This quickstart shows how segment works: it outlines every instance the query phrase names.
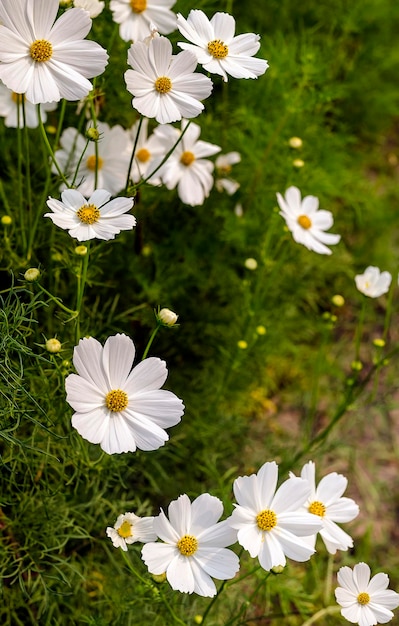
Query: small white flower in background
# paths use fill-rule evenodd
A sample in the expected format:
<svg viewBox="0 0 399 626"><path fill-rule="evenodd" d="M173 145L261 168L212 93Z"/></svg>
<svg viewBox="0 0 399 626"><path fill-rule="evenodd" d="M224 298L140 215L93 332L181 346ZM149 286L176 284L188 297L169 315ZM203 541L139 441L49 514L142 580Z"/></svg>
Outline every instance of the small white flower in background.
<svg viewBox="0 0 399 626"><path fill-rule="evenodd" d="M114 527L107 527L106 532L107 536L111 539L114 547L116 548L120 548L124 551L128 550L127 545L137 542L147 543L146 542L156 541L157 536L153 529L153 517L146 517L142 518L131 512L127 512L124 514L119 515L115 523Z"/></svg>
<svg viewBox="0 0 399 626"><path fill-rule="evenodd" d="M146 178L159 167L166 153L166 150L164 145L155 134L148 135L148 119L143 117L138 138L137 134L139 127L139 121L137 121L129 131L130 143L129 152L131 153L134 145L136 146L134 159L130 174L130 178L134 184L139 182L142 178ZM154 185L159 185L161 181L158 170L153 177L149 178L147 182Z"/></svg>
<svg viewBox="0 0 399 626"><path fill-rule="evenodd" d="M68 10L56 19L59 6L58 0L2 0L0 5L0 79L14 92L24 94L28 100L34 104L57 102L62 98L73 101L85 97L93 88L88 79L103 73L108 59L106 51L96 42L83 39L89 32L92 23L88 13L81 9L75 8Z"/></svg>
<svg viewBox="0 0 399 626"><path fill-rule="evenodd" d="M319 533L329 553L335 554L337 550L346 550L353 547L353 541L351 537L338 526L336 522L348 522L353 520L359 514L359 508L353 499L342 497L348 482L345 476L333 472L328 474L322 478L317 486L315 479L315 465L311 460L302 468L301 477L309 482L311 490L309 497L303 508L313 514L319 516L323 526ZM309 545L315 547L316 535L312 535L309 539Z"/></svg>
<svg viewBox="0 0 399 626"><path fill-rule="evenodd" d="M6 127L18 128L18 116L19 118L19 127L24 127L24 120L22 102L24 102L25 114L25 120L27 128L36 128L39 124L39 119L37 111L37 106L28 101L22 94L17 94L9 89L4 85L0 83L0 117L4 117L4 123ZM44 124L47 118L47 112L54 111L57 107L57 102L40 105L41 118Z"/></svg>
<svg viewBox="0 0 399 626"><path fill-rule="evenodd" d="M130 141L128 133L119 125L110 128L108 124L99 122L97 128L100 134L100 138L97 143L90 142L85 151L87 140L73 127L68 128L63 131L60 140L61 149L56 151L55 156L58 163L71 184L77 166L79 166L75 181L76 188L85 196L90 196L97 187L109 190L112 195L116 195L125 187L130 157L129 150ZM97 168L97 184L95 184L95 176ZM80 158L85 149L83 158L79 164ZM96 144L98 151L98 159L96 155ZM56 173L54 165L51 170ZM65 185L61 185L61 189L65 189Z"/></svg>
<svg viewBox="0 0 399 626"><path fill-rule="evenodd" d="M149 43L139 42L132 44L128 52L128 64L133 68L125 71L125 80L128 91L133 95L132 106L143 115L150 118L155 118L158 123L164 124L198 116L205 107L200 101L208 97L213 89L212 81L204 75L194 73L197 63L196 57L191 52L183 51L176 55L172 55L172 43L164 37L155 37Z"/></svg>
<svg viewBox="0 0 399 626"><path fill-rule="evenodd" d="M376 298L388 292L391 284L392 278L391 274L387 271L381 272L378 267L368 266L363 274L354 276L357 289L363 294L372 298Z"/></svg>
<svg viewBox="0 0 399 626"><path fill-rule="evenodd" d="M317 516L299 510L309 498L310 486L307 480L292 477L287 480L276 490L278 477L278 465L274 462L266 462L256 474L236 478L233 487L237 503L230 519L231 526L237 530L238 541L250 554L252 558L257 557L262 568L268 571L277 566L286 566L286 557L301 562L308 560L315 551L303 538L316 533L322 529L322 522Z"/></svg>
<svg viewBox="0 0 399 626"><path fill-rule="evenodd" d="M217 498L206 493L199 496L191 503L189 497L184 494L170 504L168 508L169 520L162 510L159 516L154 518L153 527L158 536L164 542L148 543L142 547L142 558L151 573L157 575L166 572L167 579L172 588L183 593L195 593L202 596L211 597L216 596L217 590L213 579L224 580L233 578L239 568L239 559L234 552L226 548L236 542L236 533L229 525L227 520L218 522L223 512L222 502Z"/></svg>
<svg viewBox="0 0 399 626"><path fill-rule="evenodd" d="M209 20L202 10L191 10L186 21L181 14L177 14L177 27L180 32L191 44L181 42L177 43L182 49L189 50L195 54L198 61L206 71L222 76L225 82L228 74L235 78L256 78L265 73L268 67L267 60L252 57L260 48L259 35L249 33L235 36L235 19L227 13L218 12Z"/></svg>
<svg viewBox="0 0 399 626"><path fill-rule="evenodd" d="M177 187L177 193L183 203L193 206L201 205L209 195L214 181L212 174L214 167L214 163L205 158L214 155L222 149L218 146L198 139L202 130L200 126L191 122L180 142L179 142L171 155L162 167L160 174L163 182L169 190ZM181 134L188 124L188 120L182 120L181 131L169 125L159 126L153 132L165 143L166 152L175 144Z"/></svg>
<svg viewBox="0 0 399 626"><path fill-rule="evenodd" d="M132 365L135 357L135 348L132 340L123 333L108 338L103 346L93 337L81 339L74 349L73 361L77 374L70 374L66 379L67 401L75 411L72 420L72 424L83 438L93 443L98 443L107 454L134 452L137 448L145 451L158 449L170 438L164 429L175 425L179 422L184 410L183 402L172 392L161 389L167 377L167 370L165 362L155 357L146 358L132 369Z"/></svg>
<svg viewBox="0 0 399 626"><path fill-rule="evenodd" d="M164 35L169 34L176 29L176 15L170 10L177 0L111 0L110 6L113 21L119 24L119 29L120 37L125 41L131 41L135 42L142 41L148 36L149 30L155 29Z"/></svg>
<svg viewBox="0 0 399 626"><path fill-rule="evenodd" d="M98 0L74 0L74 7L78 8L82 8L89 12L90 18L94 18L98 16L103 10L105 5L104 1Z"/></svg>
<svg viewBox="0 0 399 626"><path fill-rule="evenodd" d="M157 314L158 319L163 325L168 326L172 326L176 324L178 317L178 315L174 312L167 308L162 308Z"/></svg>
<svg viewBox="0 0 399 626"><path fill-rule="evenodd" d="M105 240L113 239L123 230L130 230L137 224L134 216L125 214L133 207L133 198L126 198L118 197L111 200L111 195L107 190L97 189L87 200L77 189L67 189L61 193L61 201L51 198L47 199L47 205L54 212L45 214L44 217L48 217L59 227L67 230L70 235L80 241L87 241L94 238Z"/></svg>
<svg viewBox="0 0 399 626"><path fill-rule="evenodd" d="M296 187L292 186L287 189L284 197L279 193L277 193L277 199L281 210L280 215L285 219L288 229L290 230L295 241L303 245L309 249L318 253L330 255L331 251L326 245L336 245L340 240L340 235L324 232L333 225L333 218L331 212L318 209L319 203L318 198L314 196L305 196L302 201L300 190Z"/></svg>
<svg viewBox="0 0 399 626"><path fill-rule="evenodd" d="M340 587L335 589L336 602L342 607L341 612L342 616L351 623L356 623L360 626L371 626L388 623L394 616L392 609L399 607L399 594L392 590L387 589L389 582L388 576L384 573L378 573L370 579L371 569L366 563L360 562L354 566L353 570L347 566L342 567L338 572L337 577Z"/></svg>
<svg viewBox="0 0 399 626"><path fill-rule="evenodd" d="M215 184L216 189L220 192L225 191L228 195L232 195L237 191L240 186L238 182L229 177L233 165L239 163L241 160L241 155L237 152L232 151L226 154L220 155L216 158L215 165L217 176Z"/></svg>

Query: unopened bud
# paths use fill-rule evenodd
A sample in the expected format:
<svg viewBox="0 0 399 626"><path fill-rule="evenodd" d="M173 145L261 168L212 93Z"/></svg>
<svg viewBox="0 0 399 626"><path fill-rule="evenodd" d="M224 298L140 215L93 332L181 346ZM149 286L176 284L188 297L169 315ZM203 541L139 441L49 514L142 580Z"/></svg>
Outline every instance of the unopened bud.
<svg viewBox="0 0 399 626"><path fill-rule="evenodd" d="M363 369L363 365L360 360L355 360L351 362L351 367L353 371L360 371Z"/></svg>
<svg viewBox="0 0 399 626"><path fill-rule="evenodd" d="M61 349L62 347L61 343L58 339L54 338L49 338L46 342L45 346L47 351L51 353L58 353Z"/></svg>
<svg viewBox="0 0 399 626"><path fill-rule="evenodd" d="M291 148L298 149L302 147L303 143L302 139L294 136L289 139L288 143Z"/></svg>
<svg viewBox="0 0 399 626"><path fill-rule="evenodd" d="M331 299L332 304L337 307L341 307L344 306L345 302L344 298L343 296L339 294L335 294Z"/></svg>
<svg viewBox="0 0 399 626"><path fill-rule="evenodd" d="M295 168L300 168L304 167L305 163L302 159L295 159L292 163Z"/></svg>
<svg viewBox="0 0 399 626"><path fill-rule="evenodd" d="M89 127L86 131L86 136L88 140L95 142L99 140L100 134L97 128L91 127Z"/></svg>
<svg viewBox="0 0 399 626"><path fill-rule="evenodd" d="M248 343L244 340L239 340L237 343L238 348L244 350L248 348Z"/></svg>
<svg viewBox="0 0 399 626"><path fill-rule="evenodd" d="M74 251L76 255L81 256L85 256L87 253L87 247L84 245L79 245L77 246L76 246Z"/></svg>
<svg viewBox="0 0 399 626"><path fill-rule="evenodd" d="M381 348L385 346L386 343L384 339L380 338L375 338L373 341L374 346Z"/></svg>
<svg viewBox="0 0 399 626"><path fill-rule="evenodd" d="M163 324L167 326L172 326L176 324L178 317L178 315L169 309L167 308L163 308L158 312L157 316L159 321Z"/></svg>
<svg viewBox="0 0 399 626"><path fill-rule="evenodd" d="M37 281L40 276L40 270L37 268L30 268L25 272L24 277L28 282L32 282Z"/></svg>
<svg viewBox="0 0 399 626"><path fill-rule="evenodd" d="M1 221L2 225L7 226L11 225L12 224L12 220L11 216L5 215L4 214L1 218Z"/></svg>
<svg viewBox="0 0 399 626"><path fill-rule="evenodd" d="M154 581L155 582L159 584L164 583L166 580L166 572L165 572L161 574L152 574L152 578Z"/></svg>
<svg viewBox="0 0 399 626"><path fill-rule="evenodd" d="M253 258L247 258L244 263L245 267L250 270L256 270L258 266L258 262Z"/></svg>

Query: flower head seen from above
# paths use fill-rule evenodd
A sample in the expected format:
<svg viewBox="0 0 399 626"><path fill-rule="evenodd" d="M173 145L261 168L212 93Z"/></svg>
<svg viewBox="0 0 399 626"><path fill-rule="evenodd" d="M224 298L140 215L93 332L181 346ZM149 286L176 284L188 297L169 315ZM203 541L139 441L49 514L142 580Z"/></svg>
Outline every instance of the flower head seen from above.
<svg viewBox="0 0 399 626"><path fill-rule="evenodd" d="M4 123L6 127L16 128L24 126L24 111L25 113L25 123L28 128L36 128L39 124L39 119L37 110L37 106L28 101L23 94L18 94L10 90L4 85L0 83L0 117L4 117ZM41 118L44 124L47 118L47 112L54 111L57 107L57 103L40 104Z"/></svg>
<svg viewBox="0 0 399 626"><path fill-rule="evenodd" d="M52 210L52 213L46 213L43 217L49 217L58 226L68 231L70 235L80 241L87 241L94 238L105 240L112 239L123 230L132 230L137 222L134 216L125 214L133 207L133 198L115 198L111 201L111 195L107 190L97 189L87 200L77 189L67 189L61 193L61 201L51 198L47 202L48 207Z"/></svg>
<svg viewBox="0 0 399 626"><path fill-rule="evenodd" d="M390 621L394 616L392 609L399 607L399 594L392 590L387 589L389 582L388 576L384 573L378 573L370 579L371 572L369 566L362 562L355 565L353 570L347 566L342 567L338 572L337 576L339 585L335 590L336 602L342 607L341 612L342 616L350 622L359 624L359 626L373 626L380 623L384 624Z"/></svg>
<svg viewBox="0 0 399 626"><path fill-rule="evenodd" d="M239 568L239 559L234 552L226 548L236 542L236 532L228 525L228 520L218 522L223 512L222 502L217 498L206 493L199 496L191 503L189 497L184 494L170 504L168 508L169 520L162 510L159 516L154 518L153 528L162 542L146 543L142 548L142 558L151 573L157 575L166 573L167 580L173 589L185 593L195 593L202 596L211 597L215 596L217 591L213 578L224 580L233 578Z"/></svg>
<svg viewBox="0 0 399 626"><path fill-rule="evenodd" d="M72 8L56 19L59 6L59 0L3 0L0 4L0 68L0 79L13 91L20 94L25 94L27 99L34 104L57 102L62 98L73 101L84 97L91 91L92 85L88 79L103 73L108 59L106 51L96 42L85 40L92 23L88 12L79 8Z"/></svg>
<svg viewBox="0 0 399 626"><path fill-rule="evenodd" d="M143 41L149 34L150 29L156 28L158 32L164 35L170 34L176 27L176 15L171 11L171 7L175 4L176 0L111 0L110 7L113 20L120 25L119 28L120 37L125 41L130 41L134 42Z"/></svg>
<svg viewBox="0 0 399 626"><path fill-rule="evenodd" d="M200 126L192 122L188 126L188 120L182 120L181 131L169 125L159 126L155 129L155 133L165 144L166 152L175 144L181 134L185 131L180 142L176 146L173 152L160 171L160 175L164 184L169 189L177 188L178 195L183 203L193 206L202 205L209 194L214 182L212 174L214 167L213 162L206 158L215 154L222 149L218 146L198 139L202 130Z"/></svg>
<svg viewBox="0 0 399 626"><path fill-rule="evenodd" d="M252 57L260 48L259 35L249 33L235 36L235 20L231 15L221 12L217 13L209 20L202 10L191 10L186 21L180 13L177 17L177 27L182 35L191 43L178 42L178 44L182 49L189 50L195 54L199 63L203 66L206 71L222 76L224 81L228 81L228 75L237 78L256 78L266 72L268 65L266 60Z"/></svg>
<svg viewBox="0 0 399 626"><path fill-rule="evenodd" d="M363 294L372 298L376 298L388 292L391 284L392 278L391 274L387 271L381 272L378 267L370 266L366 268L363 274L354 276L357 289Z"/></svg>
<svg viewBox="0 0 399 626"><path fill-rule="evenodd" d="M114 547L116 548L120 548L124 551L128 550L127 545L137 542L141 542L144 543L157 540L157 536L153 529L153 517L144 517L142 518L131 512L127 512L124 514L119 515L113 527L107 527L106 532L107 536L111 539Z"/></svg>
<svg viewBox="0 0 399 626"><path fill-rule="evenodd" d="M87 147L87 140L80 134L76 128L70 127L64 130L60 139L61 149L56 151L55 156L58 163L68 180L85 196L90 196L97 187L109 190L112 195L116 195L125 187L130 156L129 148L130 142L128 132L118 125L111 127L106 123L102 122L96 125L100 136L98 143L90 142ZM54 165L52 170L56 172ZM60 188L66 188L63 184Z"/></svg>
<svg viewBox="0 0 399 626"><path fill-rule="evenodd" d="M300 562L308 560L315 551L303 538L316 533L322 528L322 523L317 516L299 510L309 497L310 491L309 482L300 478L289 478L276 491L278 476L278 465L274 462L266 462L256 474L236 478L233 488L237 503L230 519L230 524L238 531L237 540L250 554L251 558L258 557L262 568L268 571L277 566L286 566L286 557Z"/></svg>
<svg viewBox="0 0 399 626"><path fill-rule="evenodd" d="M137 448L146 451L159 449L168 439L168 435L164 429L176 425L184 412L184 406L181 400L171 392L161 388L167 377L167 370L165 362L155 357L146 358L132 369L132 365L135 357L135 348L132 340L123 333L108 338L103 346L93 337L81 339L79 343L74 349L73 363L78 374L69 374L65 382L68 402L75 412L72 418L72 424L83 438L100 446L108 454L127 452L134 452Z"/></svg>
<svg viewBox="0 0 399 626"><path fill-rule="evenodd" d="M277 199L281 210L280 215L285 219L288 229L290 230L295 241L320 254L331 255L331 250L326 246L337 244L340 240L340 235L324 232L333 225L333 218L331 212L318 209L319 203L318 198L314 196L306 196L301 201L301 194L299 188L292 186L287 189L284 197L279 193L277 193Z"/></svg>
<svg viewBox="0 0 399 626"><path fill-rule="evenodd" d="M238 182L229 177L233 166L241 161L241 157L240 153L234 151L220 155L216 158L215 165L217 176L215 184L216 189L220 192L225 191L228 195L232 195L237 191L240 186Z"/></svg>
<svg viewBox="0 0 399 626"><path fill-rule="evenodd" d="M322 478L317 486L315 479L315 464L310 460L302 469L301 474L301 478L305 479L310 483L311 491L308 499L303 509L313 514L318 516L323 524L320 535L327 549L330 554L335 554L337 550L346 550L353 547L353 541L351 537L338 526L336 522L348 522L353 520L359 514L359 508L353 499L342 496L347 486L347 478L334 472L328 474ZM309 539L309 544L314 547L316 539L316 535L312 535Z"/></svg>
<svg viewBox="0 0 399 626"><path fill-rule="evenodd" d="M155 118L158 123L164 124L198 116L204 108L201 101L209 96L212 90L212 81L204 75L194 73L197 63L196 57L190 52L184 51L174 56L172 52L172 45L169 40L164 37L154 37L149 43L139 42L132 44L128 52L128 62L132 69L125 71L125 79L128 91L133 95L132 106L143 115L149 118Z"/></svg>

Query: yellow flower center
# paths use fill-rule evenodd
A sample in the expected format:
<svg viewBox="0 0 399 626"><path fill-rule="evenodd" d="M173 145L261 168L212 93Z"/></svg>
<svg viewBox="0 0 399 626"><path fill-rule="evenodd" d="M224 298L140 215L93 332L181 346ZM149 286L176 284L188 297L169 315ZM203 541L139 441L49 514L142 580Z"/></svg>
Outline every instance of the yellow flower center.
<svg viewBox="0 0 399 626"><path fill-rule="evenodd" d="M190 151L184 151L181 156L180 158L180 162L184 165L186 166L190 166L193 161L194 163L195 159L195 155Z"/></svg>
<svg viewBox="0 0 399 626"><path fill-rule="evenodd" d="M145 148L141 148L141 149L137 151L136 156L137 160L143 163L147 162L150 158L151 157L151 153Z"/></svg>
<svg viewBox="0 0 399 626"><path fill-rule="evenodd" d="M100 216L100 211L96 206L92 204L87 204L89 205L84 205L79 208L77 212L77 216L83 224L93 224L97 222Z"/></svg>
<svg viewBox="0 0 399 626"><path fill-rule="evenodd" d="M216 59L221 59L225 58L228 54L229 50L228 51L228 46L224 44L221 40L217 39L219 40L214 40L209 42L207 46L208 52Z"/></svg>
<svg viewBox="0 0 399 626"><path fill-rule="evenodd" d="M300 215L297 219L298 224L303 228L307 230L307 229L311 228L312 224L312 223L309 217L305 215Z"/></svg>
<svg viewBox="0 0 399 626"><path fill-rule="evenodd" d="M318 501L313 501L308 508L308 511L312 514L317 515L321 517L324 517L326 511L326 507L323 503Z"/></svg>
<svg viewBox="0 0 399 626"><path fill-rule="evenodd" d="M117 530L118 533L121 537L126 538L130 537L133 535L132 530L132 526L129 522L125 520Z"/></svg>
<svg viewBox="0 0 399 626"><path fill-rule="evenodd" d="M217 168L220 175L226 175L230 174L232 170L232 166L228 164L224 165Z"/></svg>
<svg viewBox="0 0 399 626"><path fill-rule="evenodd" d="M117 390L112 390L108 392L105 399L106 405L109 410L113 412L120 412L127 408L128 404L128 395L123 391L119 389L115 389Z"/></svg>
<svg viewBox="0 0 399 626"><path fill-rule="evenodd" d="M93 171L102 169L103 165L103 159L100 157L97 158L95 155L91 155L87 158L86 162L86 166L89 170Z"/></svg>
<svg viewBox="0 0 399 626"><path fill-rule="evenodd" d="M358 595L357 600L359 604L364 605L368 604L370 601L370 597L368 593L364 592L363 592Z"/></svg>
<svg viewBox="0 0 399 626"><path fill-rule="evenodd" d="M164 94L169 92L172 88L172 83L169 77L163 76L156 78L155 84L155 88L159 93Z"/></svg>
<svg viewBox="0 0 399 626"><path fill-rule="evenodd" d="M45 62L49 60L52 56L53 50L51 42L46 40L42 39L41 40L37 40L32 43L30 47L30 55L33 60L37 62Z"/></svg>
<svg viewBox="0 0 399 626"><path fill-rule="evenodd" d="M263 531L269 531L277 525L277 517L273 510L262 510L256 517L256 521L259 529Z"/></svg>
<svg viewBox="0 0 399 626"><path fill-rule="evenodd" d="M185 535L181 537L177 543L177 547L182 555L188 557L193 555L197 551L198 547L198 542L196 537L189 535Z"/></svg>
<svg viewBox="0 0 399 626"><path fill-rule="evenodd" d="M130 5L133 12L138 14L143 12L147 7L147 1L145 0L130 0Z"/></svg>

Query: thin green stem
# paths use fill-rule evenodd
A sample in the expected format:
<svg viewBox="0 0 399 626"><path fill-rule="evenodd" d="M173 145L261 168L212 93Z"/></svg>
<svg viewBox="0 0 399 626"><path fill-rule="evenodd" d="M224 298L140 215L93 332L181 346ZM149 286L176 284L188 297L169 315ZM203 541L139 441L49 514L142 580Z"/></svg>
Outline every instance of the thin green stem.
<svg viewBox="0 0 399 626"><path fill-rule="evenodd" d="M25 216L23 202L23 186L22 163L22 131L21 108L19 105L19 99L17 105L17 126L18 124L17 133L17 176L18 182L17 186L18 192L18 199L19 217L22 242L22 246L24 251L26 250Z"/></svg>
<svg viewBox="0 0 399 626"><path fill-rule="evenodd" d="M355 360L358 361L360 360L360 349L361 339L363 334L363 330L366 308L367 305L366 300L366 295L362 299L362 306L357 325L356 329L355 338Z"/></svg>
<svg viewBox="0 0 399 626"><path fill-rule="evenodd" d="M21 94L20 99L21 97L22 110L24 129L24 137L25 159L25 166L26 196L26 200L25 204L27 211L27 223L28 221L27 230L28 234L31 230L32 206L31 179L30 156L28 128L26 122L25 99ZM28 249L26 249L25 252L27 257L28 262L30 258Z"/></svg>
<svg viewBox="0 0 399 626"><path fill-rule="evenodd" d="M76 342L77 344L81 337L80 328L80 323L82 306L84 294L85 287L87 279L87 275L89 262L90 250L90 241L86 242L87 251L82 259L80 271L78 275L77 287L76 310L78 311L76 327Z"/></svg>
<svg viewBox="0 0 399 626"><path fill-rule="evenodd" d="M125 193L127 193L129 188L129 184L131 171L133 164L133 162L135 155L138 141L142 126L143 120L143 116L141 116L139 122L137 131L130 159L129 164L126 182L125 189Z"/></svg>
<svg viewBox="0 0 399 626"><path fill-rule="evenodd" d="M146 358L150 348L156 335L158 331L161 326L161 323L157 322L157 325L153 331L148 342L143 354L142 359L143 360Z"/></svg>
<svg viewBox="0 0 399 626"><path fill-rule="evenodd" d="M175 623L175 624L179 624L182 626L187 626L187 624L178 617L171 606L166 597L161 587L160 589L160 596L166 608L172 617Z"/></svg>
<svg viewBox="0 0 399 626"><path fill-rule="evenodd" d="M53 150L48 139L46 131L44 127L43 122L41 116L40 105L37 105L37 109L39 122L39 126L42 138L48 153L61 179L68 188L72 187L71 186L61 169L57 161Z"/></svg>
<svg viewBox="0 0 399 626"><path fill-rule="evenodd" d="M337 614L340 612L341 608L338 606L330 606L320 610L310 618L304 622L303 622L302 626L310 626L321 619L328 615L332 615Z"/></svg>
<svg viewBox="0 0 399 626"><path fill-rule="evenodd" d="M327 569L325 577L324 598L324 604L327 605L330 600L332 587L332 583L334 563L334 557L332 554L328 554Z"/></svg>
<svg viewBox="0 0 399 626"><path fill-rule="evenodd" d="M52 294L39 283L36 283L37 286L42 293L48 296L48 298L52 301L60 308L72 316L70 319L74 319L78 315L79 311L77 310L73 310L65 306L60 299Z"/></svg>

